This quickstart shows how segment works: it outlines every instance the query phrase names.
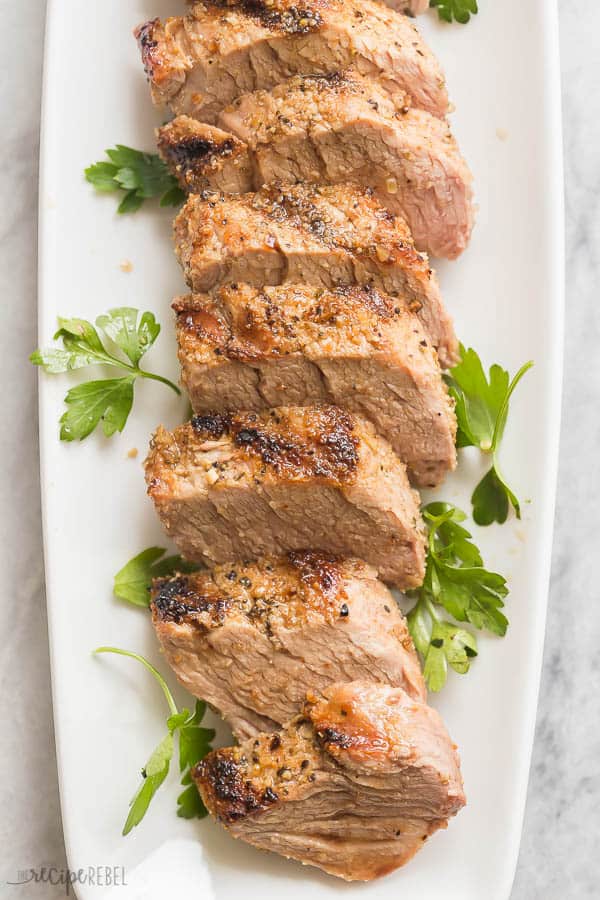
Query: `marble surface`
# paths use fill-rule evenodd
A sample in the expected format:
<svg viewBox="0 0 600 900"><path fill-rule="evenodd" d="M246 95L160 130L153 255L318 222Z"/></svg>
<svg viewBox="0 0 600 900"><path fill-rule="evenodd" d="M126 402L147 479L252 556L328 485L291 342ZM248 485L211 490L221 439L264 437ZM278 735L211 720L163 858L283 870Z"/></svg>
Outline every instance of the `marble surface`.
<svg viewBox="0 0 600 900"><path fill-rule="evenodd" d="M583 900L600 896L600 855L597 850L600 827L600 655L600 611L595 569L598 557L597 501L600 497L599 435L600 431L600 357L596 350L600 333L600 109L598 38L600 31L600 6L593 0L560 0L566 176L567 244L566 350L562 440L553 570L543 678L526 817L512 900ZM37 453L35 374L25 360L36 342L36 205L38 136L44 0L0 0L0 19L4 23L5 49L0 60L0 108L2 143L0 230L1 341L0 371L4 394L5 426L0 432L0 549L5 613L0 617L0 679L3 708L0 741L0 895L12 898L42 897L47 900L64 896L64 887L7 885L21 869L46 865L65 866L53 741L44 594Z"/></svg>

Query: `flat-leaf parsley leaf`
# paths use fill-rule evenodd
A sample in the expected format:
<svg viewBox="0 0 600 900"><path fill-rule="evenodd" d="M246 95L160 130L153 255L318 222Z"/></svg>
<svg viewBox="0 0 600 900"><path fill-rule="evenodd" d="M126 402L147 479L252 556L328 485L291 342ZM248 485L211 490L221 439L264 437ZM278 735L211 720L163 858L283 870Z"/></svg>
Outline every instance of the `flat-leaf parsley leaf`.
<svg viewBox="0 0 600 900"><path fill-rule="evenodd" d="M124 195L118 207L119 214L137 211L146 199L160 196L160 206L178 206L184 201L185 195L178 185L176 180L169 172L165 164L157 154L146 153L123 145L116 145L116 147L105 151L109 161L99 161L85 169L85 178L100 192L109 192L122 191Z"/></svg>
<svg viewBox="0 0 600 900"><path fill-rule="evenodd" d="M506 632L508 621L502 611L508 591L505 578L484 568L480 552L471 539L471 535L461 524L467 518L462 511L447 503L436 502L426 505L422 512L428 531L426 575L422 587L408 595L417 600L407 616L408 625L416 648L424 660L424 675L431 691L439 691L446 682L448 666L462 675L469 671L471 661L478 653L476 638L472 631L455 623L467 623L479 630L486 630L502 637ZM440 616L440 607L450 614L454 622Z"/></svg>
<svg viewBox="0 0 600 900"><path fill-rule="evenodd" d="M93 365L100 365L119 369L127 373L123 377L88 381L69 390L65 397L66 411L60 419L60 439L66 441L83 440L101 423L104 434L108 437L124 428L133 404L135 379L140 377L158 381L168 386L179 395L180 389L167 378L141 369L139 364L142 357L153 344L160 333L160 326L151 312L143 312L138 322L139 311L129 307L118 307L97 318L95 326L84 318L58 319L59 328L53 338L62 341L62 346L36 350L30 356L30 361L52 375L73 371ZM116 355L106 341L110 342L123 356Z"/></svg>
<svg viewBox="0 0 600 900"><path fill-rule="evenodd" d="M521 515L520 502L503 477L499 465L498 455L507 420L510 399L516 387L525 374L533 365L532 361L525 363L511 381L508 372L498 365L492 365L487 377L479 357L473 349L466 349L461 345L461 362L450 370L446 378L450 393L455 398L458 426L457 447L475 446L483 452L491 455L493 465L474 490L471 500L473 505L473 518L478 525L488 525L494 522L505 523L511 505L518 519Z"/></svg>
<svg viewBox="0 0 600 900"><path fill-rule="evenodd" d="M467 24L470 20L472 14L478 14L478 9L477 0L430 0L430 7L437 8L439 18L447 22L455 21L461 24Z"/></svg>
<svg viewBox="0 0 600 900"><path fill-rule="evenodd" d="M102 420L102 430L106 437L110 437L117 431L123 430L132 407L134 396L134 376L127 376L122 378L90 381L79 385L70 390L65 397L65 402L68 408L61 418L60 439L64 441L81 440L88 436Z"/></svg>
<svg viewBox="0 0 600 900"><path fill-rule="evenodd" d="M214 730L199 727L206 710L206 703L197 699L194 713L182 726L179 732L179 766L182 773L181 784L185 789L177 798L177 815L183 818L203 818L208 814L196 787L192 780L191 773L192 768L212 750L211 743L215 735Z"/></svg>
<svg viewBox="0 0 600 900"><path fill-rule="evenodd" d="M165 680L152 664L139 654L118 648L104 646L96 649L93 653L113 653L129 657L139 662L152 674L164 693L170 712L167 722L167 733L153 751L142 770L142 782L131 801L129 811L123 830L123 836L127 834L142 821L155 794L168 775L174 751L174 735L179 735L179 768L183 775L180 783L187 787L178 798L177 815L187 818L207 816L207 812L192 781L191 770L211 749L211 743L215 735L214 730L200 727L207 705L202 701L197 700L193 714L186 707L179 710Z"/></svg>

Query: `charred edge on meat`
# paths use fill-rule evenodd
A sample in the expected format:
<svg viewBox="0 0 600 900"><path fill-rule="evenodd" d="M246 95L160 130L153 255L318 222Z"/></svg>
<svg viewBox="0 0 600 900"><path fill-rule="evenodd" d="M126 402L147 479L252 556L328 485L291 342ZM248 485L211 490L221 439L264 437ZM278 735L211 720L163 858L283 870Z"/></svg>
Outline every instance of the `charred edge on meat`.
<svg viewBox="0 0 600 900"><path fill-rule="evenodd" d="M178 576L174 578L155 579L152 586L152 605L160 619L165 622L174 622L179 624L185 619L197 613L209 612L213 620L222 622L231 603L229 598L222 596L211 596L200 592L195 588L193 576Z"/></svg>
<svg viewBox="0 0 600 900"><path fill-rule="evenodd" d="M301 34L307 34L320 28L323 21L317 10L301 6L293 6L286 10L279 10L273 9L273 3L266 0L209 0L211 5L218 8L230 8L240 10L245 14L255 19L266 28L278 30L290 35Z"/></svg>
<svg viewBox="0 0 600 900"><path fill-rule="evenodd" d="M325 554L314 551L289 551L288 558L290 563L298 572L300 579L306 584L320 589L322 593L328 596L336 595L339 590L341 578L340 565L341 561L339 557Z"/></svg>
<svg viewBox="0 0 600 900"><path fill-rule="evenodd" d="M140 47L145 74L150 81L153 77L155 68L159 62L155 52L158 46L158 41L154 39L155 29L160 26L160 19L156 18L144 23L134 30L134 35Z"/></svg>
<svg viewBox="0 0 600 900"><path fill-rule="evenodd" d="M194 169L201 170L203 166L213 162L216 158L226 158L231 156L236 147L236 142L232 137L219 142L196 136L174 139L162 132L160 142L161 151L171 165L180 173L188 169Z"/></svg>
<svg viewBox="0 0 600 900"><path fill-rule="evenodd" d="M348 749L352 746L354 742L351 736L341 732L331 727L327 727L316 731L317 736L324 749L330 752L335 749Z"/></svg>
<svg viewBox="0 0 600 900"><path fill-rule="evenodd" d="M278 474L291 470L303 471L317 477L345 482L355 475L358 465L358 441L353 434L354 423L349 415L336 407L325 407L320 412L319 425L311 439L304 440L292 432L285 434L285 425L278 431L281 421L273 412L267 426L260 421L258 415L250 414L242 418L219 414L199 415L192 418L192 427L199 436L218 440L225 434L231 434L234 445L257 455Z"/></svg>
<svg viewBox="0 0 600 900"><path fill-rule="evenodd" d="M210 414L205 415L197 415L192 418L191 423L194 430L198 435L217 440L221 438L226 434L229 434L232 428L232 418L230 415Z"/></svg>
<svg viewBox="0 0 600 900"><path fill-rule="evenodd" d="M265 631L268 637L272 637L271 613L279 607L288 611L290 600L301 601L301 615L312 609L333 621L337 616L344 617L349 614L345 591L342 558L316 551L289 551L281 561L282 565L275 568L274 582L269 579L274 569L272 563L265 563L265 576L260 591L256 587L245 562L240 568L229 570L224 577L230 586L221 587L223 570L217 568L212 576L201 572L154 579L151 592L151 606L156 620L166 623L186 624L204 631L224 624L231 611L236 608Z"/></svg>
<svg viewBox="0 0 600 900"><path fill-rule="evenodd" d="M244 817L267 809L279 800L278 795L269 787L260 792L256 790L251 781L244 778L245 768L242 761L235 759L233 753L226 750L221 750L209 755L196 766L192 773L194 780L202 785L214 802L207 804L222 822L232 823Z"/></svg>

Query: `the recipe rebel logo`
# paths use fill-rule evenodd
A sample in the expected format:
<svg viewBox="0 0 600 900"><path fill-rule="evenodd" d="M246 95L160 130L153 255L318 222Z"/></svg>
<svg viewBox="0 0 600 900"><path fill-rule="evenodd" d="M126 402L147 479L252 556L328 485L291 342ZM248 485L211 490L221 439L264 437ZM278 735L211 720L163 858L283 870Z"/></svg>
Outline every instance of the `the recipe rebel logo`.
<svg viewBox="0 0 600 900"><path fill-rule="evenodd" d="M127 886L125 867L119 866L100 866L96 865L74 870L52 866L44 866L19 870L15 879L7 881L6 885L43 885L64 886L65 896L69 896L73 893L71 889L73 885L83 885L106 888Z"/></svg>

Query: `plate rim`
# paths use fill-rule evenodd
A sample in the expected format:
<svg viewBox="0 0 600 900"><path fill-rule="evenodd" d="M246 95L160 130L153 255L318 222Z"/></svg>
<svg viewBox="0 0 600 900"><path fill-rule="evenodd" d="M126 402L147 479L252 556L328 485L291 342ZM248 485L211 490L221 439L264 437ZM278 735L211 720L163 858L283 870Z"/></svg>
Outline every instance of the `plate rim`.
<svg viewBox="0 0 600 900"><path fill-rule="evenodd" d="M550 86L544 96L552 139L549 149L552 156L550 193L552 197L551 238L549 242L553 275L551 353L555 361L552 383L548 389L557 400L552 406L553 415L548 430L553 445L545 450L547 459L546 488L540 499L547 507L539 522L544 532L540 545L543 562L538 573L536 593L540 607L541 635L535 646L534 676L529 684L526 748L521 775L521 788L519 792L519 806L512 831L511 863L507 871L505 887L498 895L499 900L509 900L513 886L519 861L538 714L547 626L547 616L550 599L550 582L554 548L554 534L561 432L564 369L565 312L565 199L560 37L558 0L553 0L548 9L548 15L543 33L547 82Z"/></svg>

